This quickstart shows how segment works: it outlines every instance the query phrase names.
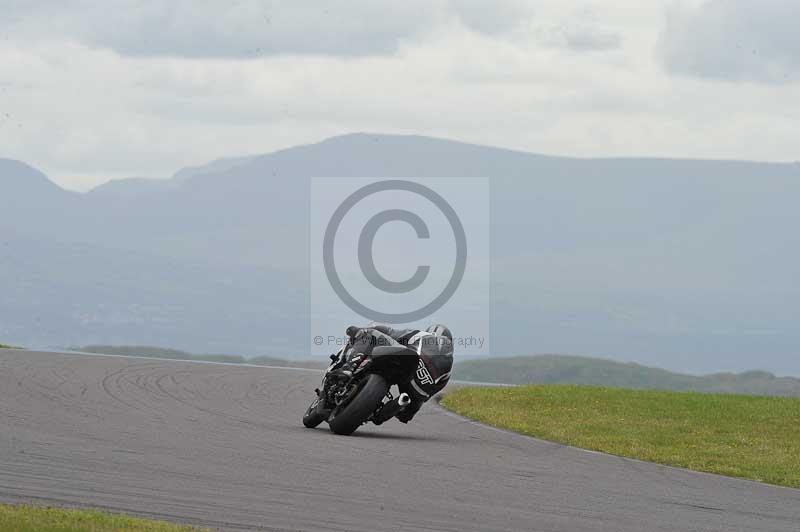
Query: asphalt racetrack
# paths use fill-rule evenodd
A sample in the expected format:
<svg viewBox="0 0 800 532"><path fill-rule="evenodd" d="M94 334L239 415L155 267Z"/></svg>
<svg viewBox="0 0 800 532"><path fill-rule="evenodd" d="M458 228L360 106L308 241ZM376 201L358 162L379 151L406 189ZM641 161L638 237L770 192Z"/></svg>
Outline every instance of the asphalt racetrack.
<svg viewBox="0 0 800 532"><path fill-rule="evenodd" d="M0 501L95 507L231 530L444 531L722 531L800 531L800 490L786 489L591 453L500 431L469 422L428 403L408 427L394 420L381 427L365 426L352 437L334 436L324 424L314 430L304 429L300 419L321 377L318 371L0 350Z"/></svg>

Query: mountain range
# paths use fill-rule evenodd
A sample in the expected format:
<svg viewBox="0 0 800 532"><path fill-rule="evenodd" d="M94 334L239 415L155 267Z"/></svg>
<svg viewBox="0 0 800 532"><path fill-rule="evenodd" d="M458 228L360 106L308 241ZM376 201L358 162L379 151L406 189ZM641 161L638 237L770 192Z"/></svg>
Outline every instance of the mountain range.
<svg viewBox="0 0 800 532"><path fill-rule="evenodd" d="M800 224L800 164L660 159L585 159L549 156L418 136L352 134L266 154L224 159L178 171L171 179L134 178L109 182L83 194L62 189L28 163L0 158L0 341L33 347L97 344L146 344L196 351L307 358L309 302L309 202L311 177L487 177L491 184L490 202L492 352L498 355L572 353L642 363L690 373L763 369L779 374L800 375L800 334L795 323L800 310L798 231ZM457 324L462 316L446 317Z"/></svg>

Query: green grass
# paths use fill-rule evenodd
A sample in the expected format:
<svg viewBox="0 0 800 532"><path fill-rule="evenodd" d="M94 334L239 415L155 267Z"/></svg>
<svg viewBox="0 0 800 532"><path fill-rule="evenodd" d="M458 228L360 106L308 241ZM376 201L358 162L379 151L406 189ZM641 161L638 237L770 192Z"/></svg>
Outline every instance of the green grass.
<svg viewBox="0 0 800 532"><path fill-rule="evenodd" d="M676 373L657 368L596 358L562 355L539 355L520 357L497 357L460 362L455 365L454 378L460 380L517 384L573 384L642 389L661 389L665 390L762 395L800 396L800 379L789 377L778 377L766 371L749 371L742 373L718 373L699 376Z"/></svg>
<svg viewBox="0 0 800 532"><path fill-rule="evenodd" d="M509 430L578 447L685 468L800 488L800 399L791 398L624 389L567 385L536 385L510 388L464 388L448 393L441 402L444 406L466 417Z"/></svg>
<svg viewBox="0 0 800 532"><path fill-rule="evenodd" d="M127 516L95 511L64 509L60 508L47 508L23 505L0 505L0 531L7 532L108 532L195 532L203 529L157 521L146 520Z"/></svg>

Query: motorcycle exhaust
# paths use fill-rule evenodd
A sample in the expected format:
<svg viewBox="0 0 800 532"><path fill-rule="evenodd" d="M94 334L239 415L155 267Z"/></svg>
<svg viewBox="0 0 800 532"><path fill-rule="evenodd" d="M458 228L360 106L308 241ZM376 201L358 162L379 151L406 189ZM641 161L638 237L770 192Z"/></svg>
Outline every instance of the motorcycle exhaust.
<svg viewBox="0 0 800 532"><path fill-rule="evenodd" d="M376 425L380 425L384 422L389 420L400 412L411 403L411 397L406 393L401 393L398 397L387 403L379 410L372 420Z"/></svg>

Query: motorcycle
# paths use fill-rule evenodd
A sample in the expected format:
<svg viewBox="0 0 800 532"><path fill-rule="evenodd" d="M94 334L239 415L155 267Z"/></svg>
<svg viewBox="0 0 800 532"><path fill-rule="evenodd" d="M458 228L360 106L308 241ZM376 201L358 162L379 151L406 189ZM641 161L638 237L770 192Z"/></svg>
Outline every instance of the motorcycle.
<svg viewBox="0 0 800 532"><path fill-rule="evenodd" d="M392 385L408 382L416 370L420 359L416 352L402 345L376 345L369 354L365 355L349 376L337 371L344 364L347 352L352 346L348 343L338 352L330 357L332 361L323 378L321 387L315 390L317 396L303 415L303 425L308 428L314 428L324 421L328 423L330 430L336 434L349 435L356 431L361 425L371 421L377 425L389 420L410 404L411 400L407 393L402 393L396 398L392 396L390 389Z"/></svg>

